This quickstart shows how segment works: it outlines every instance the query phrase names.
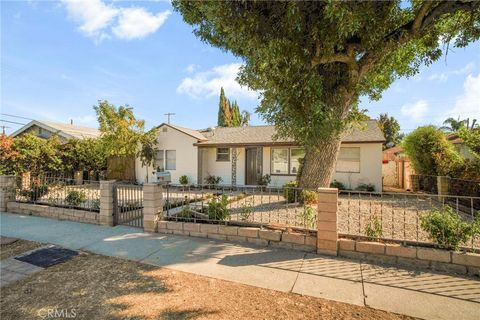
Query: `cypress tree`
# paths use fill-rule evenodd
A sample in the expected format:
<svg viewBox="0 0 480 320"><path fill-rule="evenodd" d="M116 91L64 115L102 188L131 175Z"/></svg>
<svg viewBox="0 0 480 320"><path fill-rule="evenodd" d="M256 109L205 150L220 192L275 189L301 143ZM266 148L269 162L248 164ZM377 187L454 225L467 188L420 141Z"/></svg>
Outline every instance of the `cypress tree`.
<svg viewBox="0 0 480 320"><path fill-rule="evenodd" d="M226 99L223 87L221 87L219 103L218 117L217 124L218 126L222 127L226 126L225 119L224 107L226 102Z"/></svg>

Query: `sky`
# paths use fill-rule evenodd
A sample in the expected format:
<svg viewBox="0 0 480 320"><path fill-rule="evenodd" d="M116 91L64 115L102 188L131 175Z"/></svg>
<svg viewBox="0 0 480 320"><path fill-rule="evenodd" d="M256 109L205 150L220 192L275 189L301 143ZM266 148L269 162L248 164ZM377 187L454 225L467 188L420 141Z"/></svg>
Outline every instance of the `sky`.
<svg viewBox="0 0 480 320"><path fill-rule="evenodd" d="M66 0L61 2L47 1L1 1L1 8L0 119L7 121L0 124L7 126L6 132L11 133L30 120L20 118L66 122L95 127L97 123L93 107L100 100L107 100L114 105L131 105L138 118L146 120L147 129L166 121L165 113L175 113L171 120L173 124L193 128L205 128L216 124L220 86L224 87L227 97L238 102L240 108L253 113L251 124L265 124L254 111L259 102L257 93L239 85L235 79L243 60L228 53L204 43L193 35L192 29L172 7L170 2L155 1L143 2L88 0L80 1ZM384 94L380 101L371 102L365 97L361 98L360 107L367 110L372 119L385 112L399 120L403 132L409 132L421 125L430 124L440 125L446 117L480 118L480 41L463 49L450 49L448 55L428 67L422 67L420 73L410 79L398 79Z"/></svg>

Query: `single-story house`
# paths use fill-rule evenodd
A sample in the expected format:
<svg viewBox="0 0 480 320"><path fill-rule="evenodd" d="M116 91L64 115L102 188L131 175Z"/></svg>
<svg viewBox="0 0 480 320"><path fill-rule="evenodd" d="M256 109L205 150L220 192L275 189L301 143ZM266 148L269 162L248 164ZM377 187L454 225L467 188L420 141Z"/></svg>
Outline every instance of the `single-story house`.
<svg viewBox="0 0 480 320"><path fill-rule="evenodd" d="M51 136L55 134L61 139L65 141L74 138L78 139L95 138L100 138L100 131L96 128L87 127L75 125L71 123L62 123L49 121L37 120L33 120L28 123L11 134L11 137L15 137L20 136L28 132L32 133L41 138L47 139Z"/></svg>
<svg viewBox="0 0 480 320"><path fill-rule="evenodd" d="M270 186L281 186L290 181L294 180L299 167L299 159L304 156L304 150L291 139L274 140L275 126L220 127L203 130L195 130L164 123L159 126L159 132L157 142L158 153L154 166L147 168L143 167L139 159L136 160L136 176L139 183L156 181L155 173L156 169L167 171L171 173L172 183L178 184L180 176L187 175L190 184L202 184L210 174L221 178L221 184L230 185L257 185L260 177L267 174L271 176ZM353 128L343 135L340 152L336 165L336 170L333 179L342 182L348 188L354 188L362 183L374 185L377 191L382 191L382 144L385 139L375 120L369 120L360 128Z"/></svg>

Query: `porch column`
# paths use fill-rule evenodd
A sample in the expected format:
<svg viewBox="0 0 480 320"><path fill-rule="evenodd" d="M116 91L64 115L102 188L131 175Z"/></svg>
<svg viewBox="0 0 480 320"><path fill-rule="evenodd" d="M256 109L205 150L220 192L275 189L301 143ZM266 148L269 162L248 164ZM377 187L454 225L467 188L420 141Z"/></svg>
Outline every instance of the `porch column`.
<svg viewBox="0 0 480 320"><path fill-rule="evenodd" d="M317 216L317 253L329 255L337 256L338 252L338 242L337 219L338 195L338 188L319 188L318 191Z"/></svg>
<svg viewBox="0 0 480 320"><path fill-rule="evenodd" d="M7 203L10 201L14 201L15 199L15 186L16 176L12 175L3 175L5 176L0 176L0 211L2 212L6 212L7 208Z"/></svg>
<svg viewBox="0 0 480 320"><path fill-rule="evenodd" d="M157 228L158 222L162 219L163 207L163 187L159 184L153 183L143 184L143 221L144 231L149 232L157 232Z"/></svg>
<svg viewBox="0 0 480 320"><path fill-rule="evenodd" d="M238 155L237 150L236 148L232 148L232 153L231 168L231 177L232 185L236 185L237 183L237 157Z"/></svg>
<svg viewBox="0 0 480 320"><path fill-rule="evenodd" d="M101 180L100 183L100 207L99 218L100 224L105 225L113 226L114 202L114 188L115 180Z"/></svg>

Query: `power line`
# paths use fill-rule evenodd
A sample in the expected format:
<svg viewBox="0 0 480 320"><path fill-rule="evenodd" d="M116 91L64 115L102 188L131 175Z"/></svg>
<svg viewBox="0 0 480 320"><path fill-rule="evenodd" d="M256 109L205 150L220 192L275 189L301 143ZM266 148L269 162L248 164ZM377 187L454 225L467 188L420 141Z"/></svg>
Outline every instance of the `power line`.
<svg viewBox="0 0 480 320"><path fill-rule="evenodd" d="M5 116L18 118L22 119L31 120L35 120L30 118L29 118L15 115L3 113L0 113L0 114Z"/></svg>
<svg viewBox="0 0 480 320"><path fill-rule="evenodd" d="M27 125L22 123L6 120L0 119L1 122L3 122L15 124L22 125Z"/></svg>

